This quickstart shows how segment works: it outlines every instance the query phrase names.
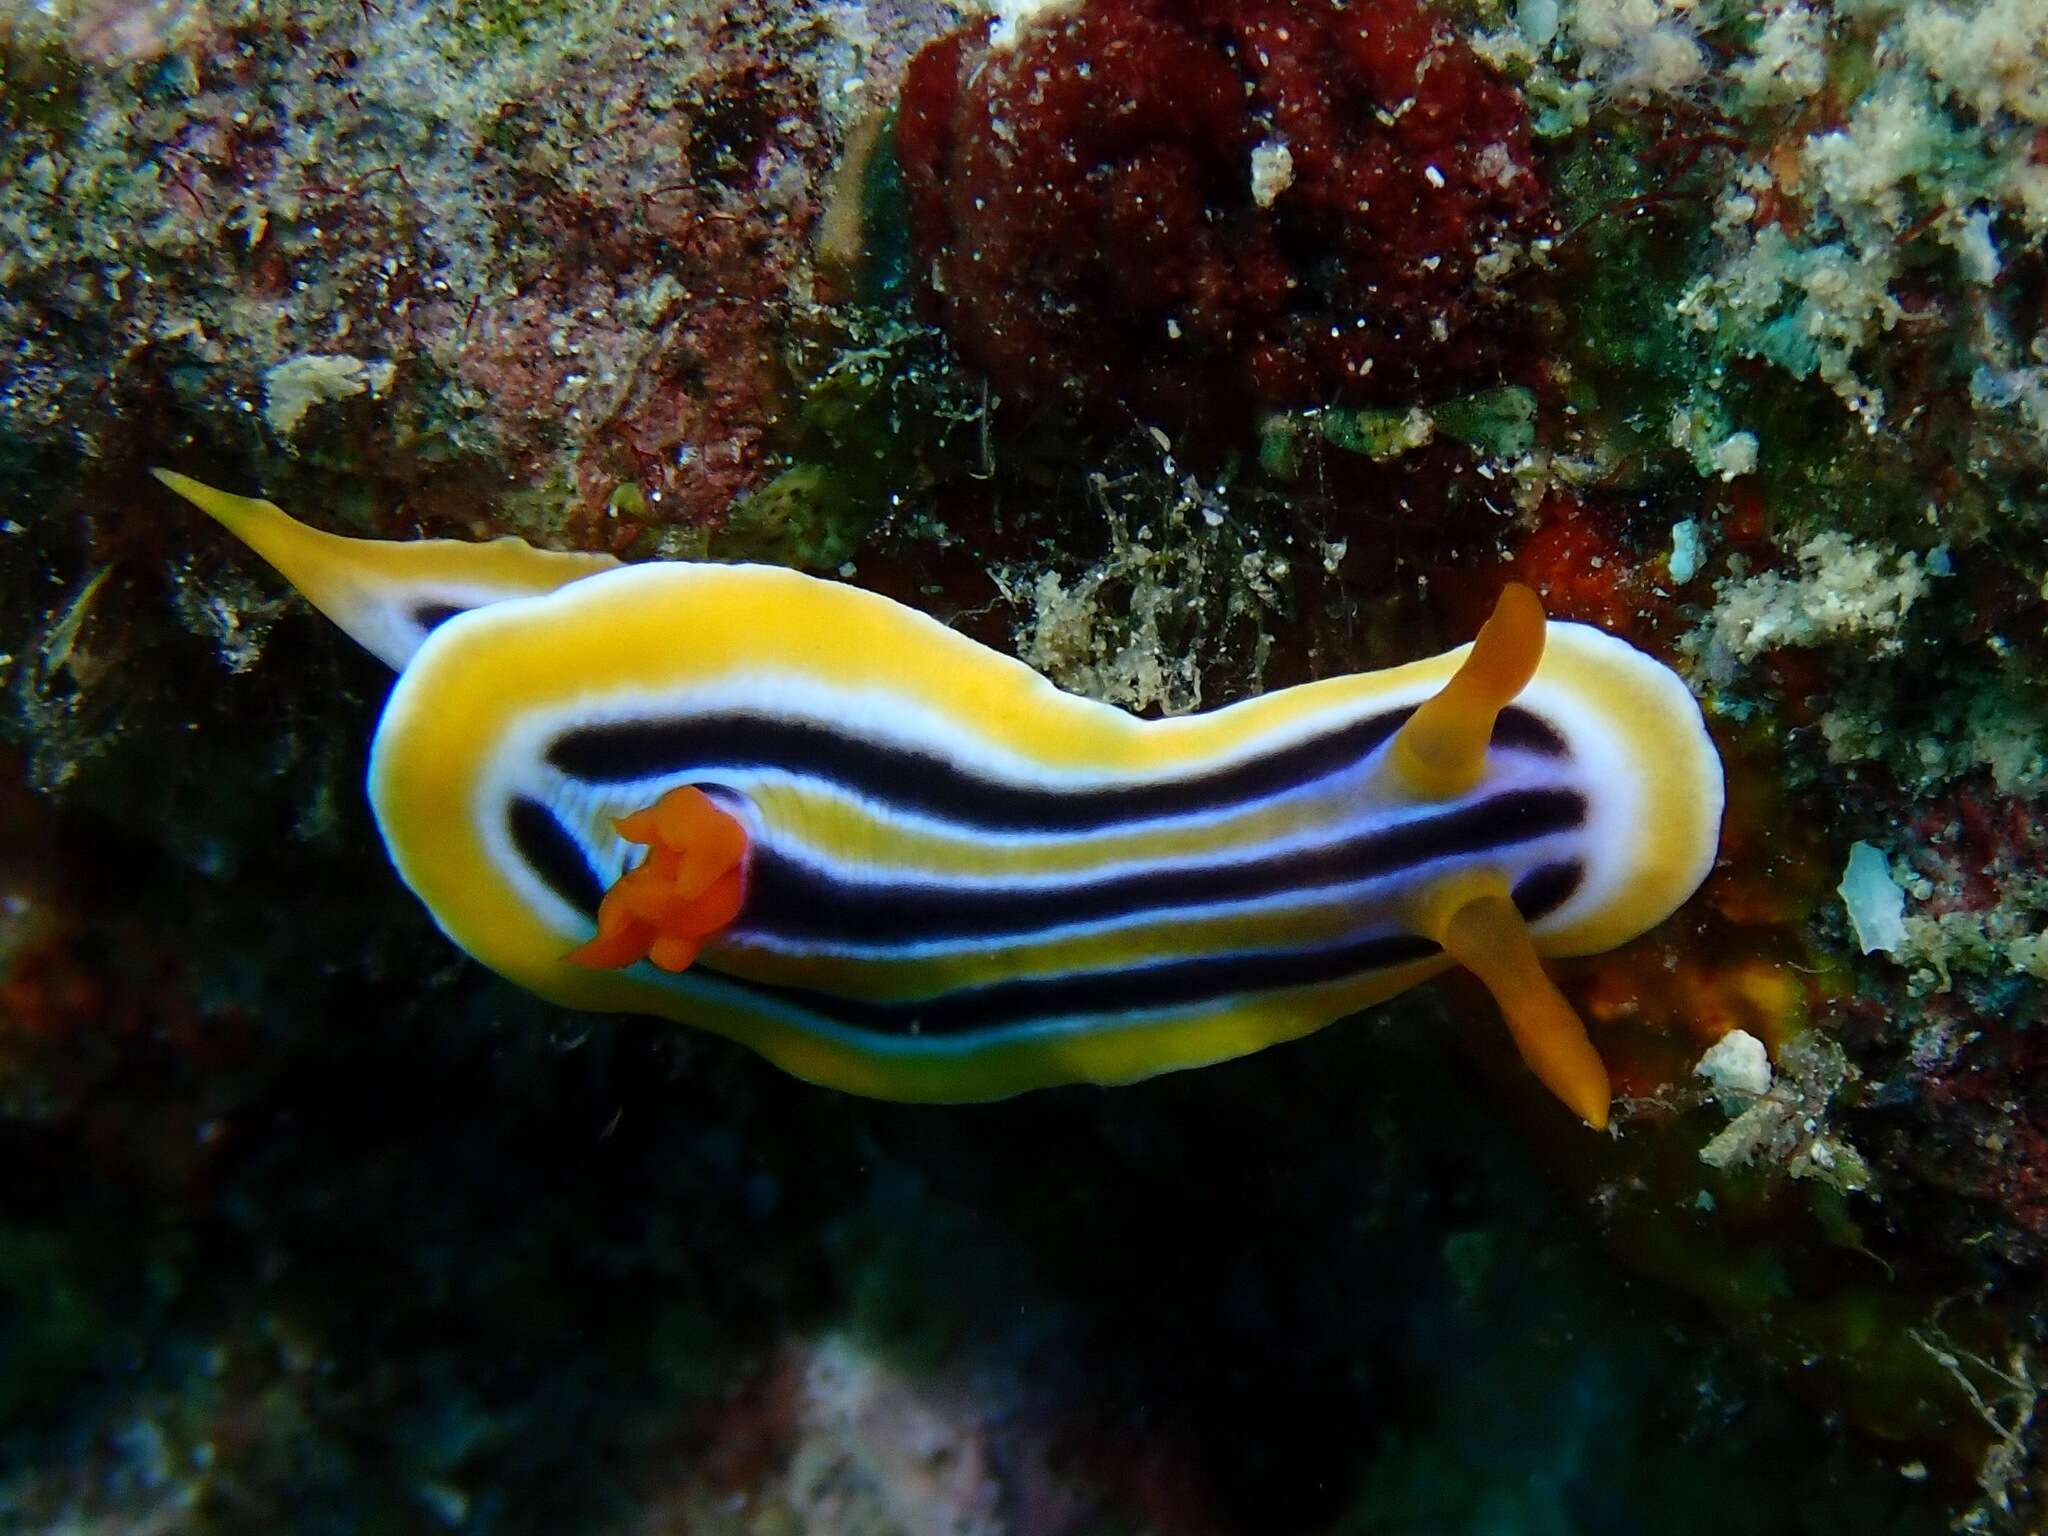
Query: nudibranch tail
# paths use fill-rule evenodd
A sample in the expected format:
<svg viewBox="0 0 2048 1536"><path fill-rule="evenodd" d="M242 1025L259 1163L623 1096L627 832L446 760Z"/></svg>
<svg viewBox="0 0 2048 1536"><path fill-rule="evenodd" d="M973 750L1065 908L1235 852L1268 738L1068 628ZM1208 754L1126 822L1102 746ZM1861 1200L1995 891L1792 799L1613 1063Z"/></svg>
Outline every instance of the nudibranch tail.
<svg viewBox="0 0 2048 1536"><path fill-rule="evenodd" d="M598 936L564 956L569 962L594 969L616 969L646 959L665 972L680 973L695 961L704 943L731 924L741 910L747 837L744 827L700 789L685 785L669 790L656 804L617 820L613 826L621 839L651 849L644 861L620 877L604 895L597 912Z"/></svg>
<svg viewBox="0 0 2048 1536"><path fill-rule="evenodd" d="M1512 583L1504 587L1492 616L1485 622L1458 671L1440 691L1422 703L1394 738L1387 761L1401 782L1418 796L1435 801L1464 795L1481 781L1498 716L1532 680L1542 659L1547 633L1546 616L1539 596L1527 586Z"/></svg>
<svg viewBox="0 0 2048 1536"><path fill-rule="evenodd" d="M211 516L285 576L298 591L355 640L396 670L402 670L435 627L455 614L509 598L535 596L619 565L612 555L541 550L510 536L483 543L441 539L402 542L351 538L308 527L269 501L229 494L172 471L158 469L151 472L163 484Z"/></svg>
<svg viewBox="0 0 2048 1536"><path fill-rule="evenodd" d="M1451 957L1480 980L1494 997L1525 1064L1545 1087L1596 1131L1607 1128L1612 1090L1605 1065L1591 1043L1582 1020L1543 969L1522 916L1507 893L1478 894L1454 909L1434 936Z"/></svg>

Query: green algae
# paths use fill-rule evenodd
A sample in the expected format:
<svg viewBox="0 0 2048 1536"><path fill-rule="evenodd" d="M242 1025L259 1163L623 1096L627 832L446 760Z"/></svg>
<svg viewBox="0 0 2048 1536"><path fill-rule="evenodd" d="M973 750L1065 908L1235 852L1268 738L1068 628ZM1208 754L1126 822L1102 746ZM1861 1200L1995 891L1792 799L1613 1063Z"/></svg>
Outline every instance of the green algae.
<svg viewBox="0 0 2048 1536"><path fill-rule="evenodd" d="M737 501L709 542L713 559L759 559L811 570L836 571L891 516L923 501L936 486L966 474L983 450L984 393L957 370L938 335L895 311L855 309L830 315L818 332L797 337L791 356L797 394L783 431L784 455L791 463L771 481Z"/></svg>
<svg viewBox="0 0 2048 1536"><path fill-rule="evenodd" d="M1512 461L1530 453L1537 441L1537 403L1533 392L1523 386L1506 386L1455 399L1431 408L1438 430L1494 460Z"/></svg>
<svg viewBox="0 0 2048 1536"><path fill-rule="evenodd" d="M1403 410L1366 408L1353 410L1328 410L1315 413L1309 420L1318 436L1344 452L1360 455L1377 463L1386 463L1426 444L1434 436L1434 423L1429 413L1419 408Z"/></svg>
<svg viewBox="0 0 2048 1536"><path fill-rule="evenodd" d="M33 1410L46 1412L102 1364L110 1346L110 1322L95 1298L78 1286L87 1256L58 1232L8 1225L0 1242L0 1308L9 1320L0 1334L0 1429L17 1425Z"/></svg>
<svg viewBox="0 0 2048 1536"><path fill-rule="evenodd" d="M1565 302L1574 321L1567 338L1573 357L1570 402L1586 419L1611 482L1642 483L1670 471L1670 417L1700 384L1701 361L1694 337L1675 312L1709 246L1701 203L1714 185L1708 173L1696 167L1674 182L1659 176L1649 156L1658 142L1649 125L1608 119L1576 136L1553 167L1553 189L1563 234L1559 254Z"/></svg>
<svg viewBox="0 0 2048 1536"><path fill-rule="evenodd" d="M76 132L85 120L88 73L85 65L54 37L42 36L0 17L0 125L11 133L37 132L61 141Z"/></svg>
<svg viewBox="0 0 2048 1536"><path fill-rule="evenodd" d="M712 559L765 562L814 571L831 571L850 561L884 513L873 497L864 496L829 465L806 462L784 471L766 486L749 494L734 507L708 545Z"/></svg>
<svg viewBox="0 0 2048 1536"><path fill-rule="evenodd" d="M1485 458L1509 463L1528 454L1537 443L1537 404L1533 391L1512 384L1450 399L1429 406L1346 408L1333 407L1269 413L1259 422L1256 453L1259 466L1270 479L1286 482L1298 480L1309 472L1308 450L1314 441L1379 464L1392 462L1433 441L1439 434L1466 445Z"/></svg>
<svg viewBox="0 0 2048 1536"><path fill-rule="evenodd" d="M493 50L534 47L551 41L554 34L578 11L574 0L457 0L445 36L462 49Z"/></svg>
<svg viewBox="0 0 2048 1536"><path fill-rule="evenodd" d="M916 257L912 235L908 192L896 146L897 114L891 111L861 177L862 258L858 275L856 297L864 304L884 308L904 303L911 297L915 281Z"/></svg>

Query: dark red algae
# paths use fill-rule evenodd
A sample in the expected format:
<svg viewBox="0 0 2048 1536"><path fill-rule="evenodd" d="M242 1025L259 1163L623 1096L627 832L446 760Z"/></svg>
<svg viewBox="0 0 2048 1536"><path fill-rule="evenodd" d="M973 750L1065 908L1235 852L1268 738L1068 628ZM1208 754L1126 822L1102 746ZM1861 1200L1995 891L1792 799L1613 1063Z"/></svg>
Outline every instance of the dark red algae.
<svg viewBox="0 0 2048 1536"><path fill-rule="evenodd" d="M1011 398L1151 421L1247 426L1256 408L1426 401L1500 379L1515 349L1514 279L1553 227L1522 98L1445 25L1411 0L1359 0L1347 5L1191 0L1087 0L1033 18L1009 39L980 22L929 43L908 67L897 133L927 298L965 356Z"/></svg>

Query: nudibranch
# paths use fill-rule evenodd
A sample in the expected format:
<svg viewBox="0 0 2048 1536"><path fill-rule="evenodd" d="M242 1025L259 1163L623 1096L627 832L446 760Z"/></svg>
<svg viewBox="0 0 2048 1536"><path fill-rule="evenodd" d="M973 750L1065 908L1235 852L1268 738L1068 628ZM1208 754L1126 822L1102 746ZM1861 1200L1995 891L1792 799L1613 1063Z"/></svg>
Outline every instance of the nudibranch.
<svg viewBox="0 0 2048 1536"><path fill-rule="evenodd" d="M1120 1083L1238 1056L1303 1035L1461 964L1491 990L1530 1069L1579 1117L1604 1127L1611 1097L1604 1065L1538 958L1604 951L1655 926L1692 894L1714 859L1723 800L1722 769L1694 699L1676 674L1616 637L1546 617L1533 592L1511 585L1472 645L1405 666L1305 683L1203 714L1148 720L1062 691L1031 669L881 595L779 568L543 553L516 541L357 541L309 529L275 507L160 471L160 479L243 538L342 628L399 671L369 754L368 795L395 868L457 946L512 980L568 1008L663 1015L740 1041L801 1078L882 1099L974 1102L1059 1083Z"/></svg>

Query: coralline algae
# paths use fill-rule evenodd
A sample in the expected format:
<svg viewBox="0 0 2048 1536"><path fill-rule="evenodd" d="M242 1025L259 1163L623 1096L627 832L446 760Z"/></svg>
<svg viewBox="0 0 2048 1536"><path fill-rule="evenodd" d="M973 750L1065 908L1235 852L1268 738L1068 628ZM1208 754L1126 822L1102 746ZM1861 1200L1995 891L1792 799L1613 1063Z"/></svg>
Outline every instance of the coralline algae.
<svg viewBox="0 0 2048 1536"><path fill-rule="evenodd" d="M908 68L898 134L931 301L965 356L1004 389L1029 400L1175 423L1199 419L1242 433L1249 407L1433 398L1499 376L1518 328L1512 274L1525 270L1551 229L1523 106L1446 23L1407 0L1379 0L1346 10L1228 5L1169 6L1090 0L1003 22L991 38L976 24L926 46Z"/></svg>

